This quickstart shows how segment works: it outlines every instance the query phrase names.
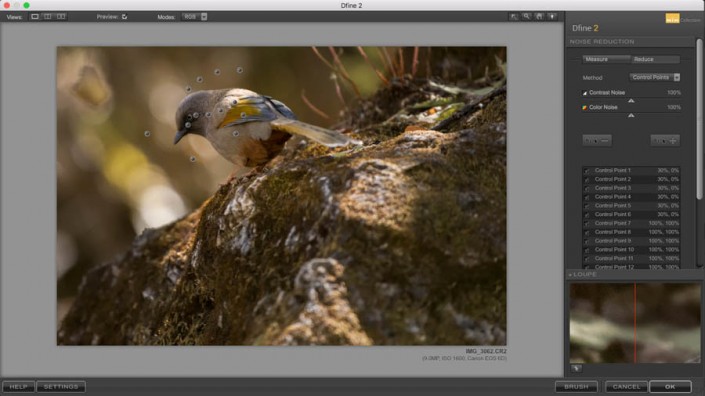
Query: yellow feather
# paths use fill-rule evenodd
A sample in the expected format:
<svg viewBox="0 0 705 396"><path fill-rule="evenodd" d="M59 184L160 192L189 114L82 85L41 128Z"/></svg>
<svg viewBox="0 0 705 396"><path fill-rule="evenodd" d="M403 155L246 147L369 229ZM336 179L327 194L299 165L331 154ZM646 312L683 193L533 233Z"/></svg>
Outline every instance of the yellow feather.
<svg viewBox="0 0 705 396"><path fill-rule="evenodd" d="M243 119L242 115L244 113L246 117L260 116L262 112L258 107L251 104L252 102L246 99L243 99L229 109L221 123L219 124L218 129L223 127L234 122L237 122Z"/></svg>

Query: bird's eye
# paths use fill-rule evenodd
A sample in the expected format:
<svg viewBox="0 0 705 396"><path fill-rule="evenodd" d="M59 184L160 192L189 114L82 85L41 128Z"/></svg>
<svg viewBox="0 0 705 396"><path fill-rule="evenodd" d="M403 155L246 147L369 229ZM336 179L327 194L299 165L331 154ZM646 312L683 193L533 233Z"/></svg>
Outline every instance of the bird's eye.
<svg viewBox="0 0 705 396"><path fill-rule="evenodd" d="M237 105L238 103L238 101L237 100L233 100L232 103L232 105Z"/></svg>
<svg viewBox="0 0 705 396"><path fill-rule="evenodd" d="M184 124L185 128L189 128L193 125L189 122L187 122Z"/></svg>

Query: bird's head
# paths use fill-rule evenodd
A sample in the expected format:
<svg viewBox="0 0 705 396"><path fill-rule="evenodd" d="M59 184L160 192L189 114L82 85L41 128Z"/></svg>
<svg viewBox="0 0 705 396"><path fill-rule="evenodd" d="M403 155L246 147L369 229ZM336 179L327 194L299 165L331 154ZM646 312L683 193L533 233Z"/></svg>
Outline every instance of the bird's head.
<svg viewBox="0 0 705 396"><path fill-rule="evenodd" d="M187 134L195 134L205 136L208 121L206 114L213 108L212 104L215 94L213 91L200 91L189 94L181 101L176 112L176 119L177 130L174 140L175 145Z"/></svg>

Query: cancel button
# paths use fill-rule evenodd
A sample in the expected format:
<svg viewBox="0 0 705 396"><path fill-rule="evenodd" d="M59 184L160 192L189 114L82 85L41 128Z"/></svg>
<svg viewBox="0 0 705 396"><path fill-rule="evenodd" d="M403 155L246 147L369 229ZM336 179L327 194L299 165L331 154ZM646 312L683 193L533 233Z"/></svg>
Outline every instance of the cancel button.
<svg viewBox="0 0 705 396"><path fill-rule="evenodd" d="M609 393L648 393L648 385L647 381L605 381L605 391Z"/></svg>

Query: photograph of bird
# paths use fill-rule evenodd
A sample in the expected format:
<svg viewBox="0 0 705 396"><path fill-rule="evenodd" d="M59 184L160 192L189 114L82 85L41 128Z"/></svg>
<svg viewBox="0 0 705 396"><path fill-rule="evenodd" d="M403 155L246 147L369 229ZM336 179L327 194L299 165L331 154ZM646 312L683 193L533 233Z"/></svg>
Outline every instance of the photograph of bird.
<svg viewBox="0 0 705 396"><path fill-rule="evenodd" d="M329 147L337 147L361 143L339 132L297 121L295 114L282 102L246 89L235 88L233 89L207 90L194 92L185 97L178 107L176 114L176 122L178 129L174 139L174 145L188 134L199 135L206 138L220 155L240 168L263 166L279 154L292 135L298 135Z"/></svg>
<svg viewBox="0 0 705 396"><path fill-rule="evenodd" d="M197 46L64 46L56 49L56 182L55 300L56 345L129 346L305 346L507 345L507 47L253 46Z"/></svg>

